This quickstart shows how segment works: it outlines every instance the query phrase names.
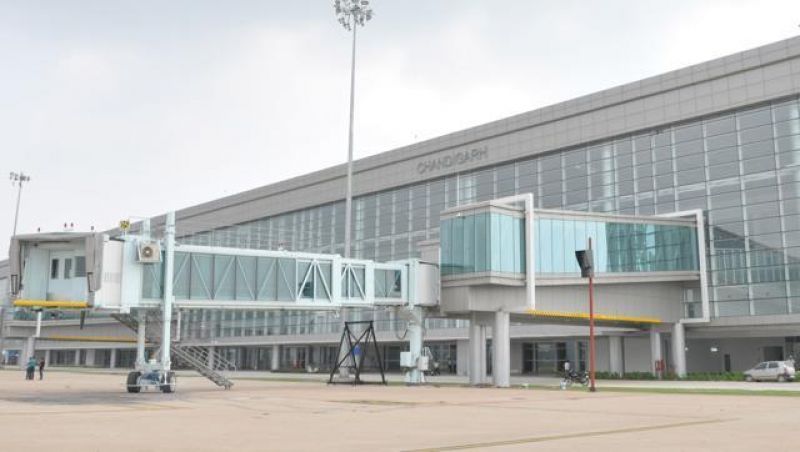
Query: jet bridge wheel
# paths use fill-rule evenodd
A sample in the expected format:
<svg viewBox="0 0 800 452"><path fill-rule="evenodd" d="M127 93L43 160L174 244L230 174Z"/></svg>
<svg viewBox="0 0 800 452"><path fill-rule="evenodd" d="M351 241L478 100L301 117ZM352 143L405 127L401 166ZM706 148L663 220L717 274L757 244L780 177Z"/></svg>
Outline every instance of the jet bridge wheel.
<svg viewBox="0 0 800 452"><path fill-rule="evenodd" d="M176 388L176 376L174 372L170 371L165 375L164 380L160 388L163 393L171 393L175 392Z"/></svg>
<svg viewBox="0 0 800 452"><path fill-rule="evenodd" d="M128 393L139 393L141 389L139 383L139 379L142 372L134 371L128 374L126 384Z"/></svg>

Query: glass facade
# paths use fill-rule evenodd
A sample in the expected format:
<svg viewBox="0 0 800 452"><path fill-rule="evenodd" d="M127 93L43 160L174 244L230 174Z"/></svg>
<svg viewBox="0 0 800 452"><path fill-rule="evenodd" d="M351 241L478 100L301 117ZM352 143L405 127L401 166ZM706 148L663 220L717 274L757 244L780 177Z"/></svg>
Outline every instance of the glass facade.
<svg viewBox="0 0 800 452"><path fill-rule="evenodd" d="M498 273L525 273L524 234L524 219L502 214L486 212L449 218L441 222L441 276L471 273L493 272Z"/></svg>
<svg viewBox="0 0 800 452"><path fill-rule="evenodd" d="M800 107L795 97L657 128L474 171L461 173L359 197L354 200L353 255L357 257L382 261L414 256L419 241L440 237L439 213L446 208L515 193L533 192L539 208L650 215L690 209L704 209L708 223L707 242L713 316L761 315L800 312ZM332 253L343 253L344 203L339 201L209 232L191 231L191 225L178 226L184 242Z"/></svg>
<svg viewBox="0 0 800 452"><path fill-rule="evenodd" d="M535 221L536 273L556 273L579 274L580 270L575 257L575 251L587 249L588 239L592 238L595 272L600 273L652 272L667 271L698 271L696 230L690 226L609 222L547 218L537 218Z"/></svg>

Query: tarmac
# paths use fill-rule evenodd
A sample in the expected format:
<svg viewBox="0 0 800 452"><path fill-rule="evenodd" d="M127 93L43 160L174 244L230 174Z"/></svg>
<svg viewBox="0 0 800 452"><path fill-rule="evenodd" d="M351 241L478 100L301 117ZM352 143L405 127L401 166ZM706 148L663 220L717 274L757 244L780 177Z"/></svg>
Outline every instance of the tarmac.
<svg viewBox="0 0 800 452"><path fill-rule="evenodd" d="M616 390L602 382L594 394L583 389L557 390L545 379L521 383L529 386L507 389L466 387L444 380L419 387L399 385L326 385L320 375L254 373L234 374L235 386L230 392L218 388L205 379L181 373L176 394L153 392L127 394L122 373L57 371L46 372L44 380L25 381L22 370L0 371L0 451L151 451L155 450L202 451L310 451L535 450L599 450L630 451L653 450L757 450L769 444L785 450L795 443L797 421L795 416L800 385L783 383L781 391L758 392L777 384L748 384L751 389L740 395L674 394ZM663 384L668 382L612 382L616 384ZM732 382L731 390L746 383Z"/></svg>

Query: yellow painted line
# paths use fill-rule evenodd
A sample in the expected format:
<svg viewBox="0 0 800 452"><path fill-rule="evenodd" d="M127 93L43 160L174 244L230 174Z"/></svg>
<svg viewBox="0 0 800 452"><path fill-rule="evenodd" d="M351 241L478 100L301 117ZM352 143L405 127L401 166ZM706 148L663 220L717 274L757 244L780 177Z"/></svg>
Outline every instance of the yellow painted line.
<svg viewBox="0 0 800 452"><path fill-rule="evenodd" d="M84 309L90 307L87 301L61 301L39 300L32 300L20 299L13 302L14 307L48 308Z"/></svg>
<svg viewBox="0 0 800 452"><path fill-rule="evenodd" d="M589 314L584 312L574 312L548 311L531 309L526 312L536 317L576 320L589 320ZM652 317L644 317L626 316L599 314L594 315L595 320L602 321L620 322L644 324L659 324L663 322L660 319Z"/></svg>
<svg viewBox="0 0 800 452"><path fill-rule="evenodd" d="M39 339L43 340L64 341L72 341L95 342L128 342L132 343L137 342L135 338L126 337L104 336L63 336L58 335L54 336L40 337Z"/></svg>

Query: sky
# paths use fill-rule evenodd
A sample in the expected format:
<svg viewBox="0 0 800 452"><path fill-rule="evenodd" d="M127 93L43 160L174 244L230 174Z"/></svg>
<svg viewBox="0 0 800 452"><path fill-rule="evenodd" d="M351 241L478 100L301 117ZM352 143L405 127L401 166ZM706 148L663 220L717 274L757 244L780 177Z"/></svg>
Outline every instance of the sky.
<svg viewBox="0 0 800 452"><path fill-rule="evenodd" d="M76 230L113 228L123 219L154 216L342 163L346 160L351 36L336 21L331 0L274 1L268 0L0 0L0 174L21 171L31 176L22 193L18 233L58 230L73 222ZM800 3L796 0L707 0L507 1L450 0L426 1L373 0L374 19L358 32L356 92L355 153L356 159L800 34ZM13 226L17 189L7 180L0 188L0 254L4 257Z"/></svg>

